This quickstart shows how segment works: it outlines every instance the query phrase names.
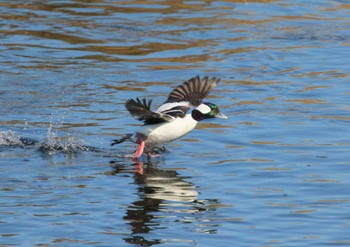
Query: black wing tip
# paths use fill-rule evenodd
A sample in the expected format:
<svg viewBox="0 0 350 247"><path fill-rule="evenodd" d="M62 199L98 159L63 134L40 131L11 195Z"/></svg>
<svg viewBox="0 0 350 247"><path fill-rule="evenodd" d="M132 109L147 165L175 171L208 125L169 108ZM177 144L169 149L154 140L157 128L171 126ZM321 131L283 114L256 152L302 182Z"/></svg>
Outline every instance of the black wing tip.
<svg viewBox="0 0 350 247"><path fill-rule="evenodd" d="M146 109L150 110L152 102L152 99L147 100L146 98L139 99L141 98L137 97L136 99L132 98L128 99L125 103L126 108L128 108L128 106L132 105L136 106L135 105L142 107L145 107Z"/></svg>
<svg viewBox="0 0 350 247"><path fill-rule="evenodd" d="M206 76L201 77L198 75L196 76L195 76L186 81L187 82L196 80L201 82L206 81L210 81L214 82L219 83L219 82L221 79L221 78L214 76L210 77L209 75L204 75Z"/></svg>
<svg viewBox="0 0 350 247"><path fill-rule="evenodd" d="M145 121L151 114L152 116L152 111L150 110L151 106L152 100L147 101L147 100L143 98L144 99L137 98L135 99L131 98L126 101L124 105L125 105L125 107L133 117L140 121Z"/></svg>
<svg viewBox="0 0 350 247"><path fill-rule="evenodd" d="M183 83L182 85L187 85L190 87L191 84L195 85L193 87L199 90L201 88L201 84L205 84L206 85L205 88L207 88L209 92L218 85L221 80L221 78L217 77L209 77L208 75L201 77L198 75L196 76L191 78ZM180 84L179 86L181 86Z"/></svg>
<svg viewBox="0 0 350 247"><path fill-rule="evenodd" d="M126 107L131 104L135 104L136 102L136 105L139 101L139 98L136 98L136 100L133 98L129 98L131 99L126 100L125 104L124 104Z"/></svg>
<svg viewBox="0 0 350 247"><path fill-rule="evenodd" d="M220 80L220 78L216 77L210 77L207 75L202 78L198 75L189 79L182 84L178 86L170 93L166 102L164 103L173 102L188 101L194 106L198 106L205 97L216 87Z"/></svg>
<svg viewBox="0 0 350 247"><path fill-rule="evenodd" d="M135 98L131 98L127 100L125 104L130 103L142 103L142 102L139 97ZM144 98L143 100L145 100Z"/></svg>
<svg viewBox="0 0 350 247"><path fill-rule="evenodd" d="M136 99L131 98L125 102L125 107L134 118L140 121L143 121L145 125L150 124L162 123L162 122L166 121L160 114L152 111L151 109L152 99L146 100L148 99L142 98L134 98ZM117 144L116 141L115 144Z"/></svg>

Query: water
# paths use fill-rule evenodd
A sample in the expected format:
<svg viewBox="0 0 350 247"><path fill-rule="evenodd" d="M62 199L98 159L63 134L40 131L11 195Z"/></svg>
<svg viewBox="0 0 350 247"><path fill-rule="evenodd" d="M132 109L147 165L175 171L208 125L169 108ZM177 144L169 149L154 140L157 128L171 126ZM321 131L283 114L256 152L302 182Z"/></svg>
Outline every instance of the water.
<svg viewBox="0 0 350 247"><path fill-rule="evenodd" d="M349 75L350 5L344 1L102 1L1 1L0 6L0 99L1 103L0 116L0 246L80 246L86 244L97 246L159 245L170 246L318 246L350 245L349 146ZM131 143L110 147L111 141L137 129L140 124L128 114L123 105L127 99L135 97L153 98L155 108L162 103L172 88L195 75L217 76L223 79L209 98L229 116L228 120L212 120L201 123L196 130L180 140L167 145L167 151L157 158L135 162L125 157L136 149Z"/></svg>

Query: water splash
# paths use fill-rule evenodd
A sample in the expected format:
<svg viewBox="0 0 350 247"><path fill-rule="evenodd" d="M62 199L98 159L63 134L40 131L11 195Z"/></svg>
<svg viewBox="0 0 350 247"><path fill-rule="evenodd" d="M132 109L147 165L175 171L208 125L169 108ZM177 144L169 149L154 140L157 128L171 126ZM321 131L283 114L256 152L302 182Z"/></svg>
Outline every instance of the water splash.
<svg viewBox="0 0 350 247"><path fill-rule="evenodd" d="M52 123L50 123L47 133L47 138L41 144L39 148L40 151L51 154L58 152L75 153L73 152L83 151L87 151L91 150L89 148L83 140L77 137L70 134L67 134L63 136L58 136L57 132L54 128Z"/></svg>
<svg viewBox="0 0 350 247"><path fill-rule="evenodd" d="M7 131L0 131L0 146L17 146L21 147L30 146L34 146L38 144L39 142L36 140L31 138L23 137L22 137L15 132L11 130Z"/></svg>
<svg viewBox="0 0 350 247"><path fill-rule="evenodd" d="M41 151L48 154L53 154L57 152L72 153L80 151L95 151L94 147L87 146L83 140L77 137L70 134L66 134L59 136L51 123L47 132L47 137L43 141L39 141L28 137L22 137L14 131L10 130L6 131L0 131L0 147L4 148L9 147L17 147L24 148L33 146L37 148Z"/></svg>
<svg viewBox="0 0 350 247"><path fill-rule="evenodd" d="M19 145L22 146L23 144L19 135L17 135L14 131L8 130L10 131L0 131L0 145L3 146L15 146Z"/></svg>

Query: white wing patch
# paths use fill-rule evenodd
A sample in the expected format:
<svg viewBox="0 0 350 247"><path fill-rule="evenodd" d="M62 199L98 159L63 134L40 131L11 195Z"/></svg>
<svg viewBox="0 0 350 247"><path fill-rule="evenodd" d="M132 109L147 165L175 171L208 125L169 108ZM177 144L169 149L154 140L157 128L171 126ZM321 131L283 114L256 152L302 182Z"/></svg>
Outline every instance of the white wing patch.
<svg viewBox="0 0 350 247"><path fill-rule="evenodd" d="M176 107L183 106L191 107L191 104L187 101L184 101L180 102L176 102L166 103L162 105L158 108L156 112L160 113L161 112L165 112L171 110L171 109Z"/></svg>

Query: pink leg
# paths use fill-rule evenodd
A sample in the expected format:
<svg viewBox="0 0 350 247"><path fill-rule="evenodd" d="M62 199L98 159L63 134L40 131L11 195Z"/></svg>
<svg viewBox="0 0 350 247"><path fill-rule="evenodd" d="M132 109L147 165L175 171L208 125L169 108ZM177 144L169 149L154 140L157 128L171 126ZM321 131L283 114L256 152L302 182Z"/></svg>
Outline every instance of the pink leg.
<svg viewBox="0 0 350 247"><path fill-rule="evenodd" d="M139 158L143 153L145 146L145 141L141 139L141 141L140 139L138 145L139 143L139 145L137 149L132 158L135 159Z"/></svg>
<svg viewBox="0 0 350 247"><path fill-rule="evenodd" d="M139 175L144 175L143 164L143 163L138 161L134 164L136 164L136 173L141 174Z"/></svg>

